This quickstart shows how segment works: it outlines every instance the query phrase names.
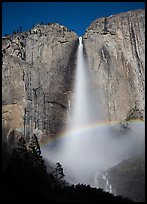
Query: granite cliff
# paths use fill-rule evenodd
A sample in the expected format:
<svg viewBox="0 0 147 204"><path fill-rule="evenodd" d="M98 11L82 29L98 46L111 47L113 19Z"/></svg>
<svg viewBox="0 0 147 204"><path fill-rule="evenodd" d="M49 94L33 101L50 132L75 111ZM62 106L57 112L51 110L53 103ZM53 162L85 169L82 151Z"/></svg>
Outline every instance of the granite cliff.
<svg viewBox="0 0 147 204"><path fill-rule="evenodd" d="M134 114L134 117L138 118L144 118L144 104L145 88L144 84L145 80L145 10L135 10L108 17L104 17L96 20L88 27L83 37L84 44L85 48L85 53L90 67L95 77L94 83L98 91L102 90L102 94L105 100L105 108L107 116L110 120L115 120L119 121L124 120L130 116L130 113Z"/></svg>
<svg viewBox="0 0 147 204"><path fill-rule="evenodd" d="M111 121L128 121L134 119L139 119L144 120L145 96L145 10L136 10L107 17L103 17L94 21L87 29L83 37L86 58L89 64L89 66L93 74L93 82L96 87L98 98L100 93L105 102L104 107L107 117ZM109 169L105 173L105 178L103 174L101 174L98 179L99 186L104 189L109 183L111 186L112 193L117 195L119 194L130 198L136 202L145 202L145 173L144 150L141 155L133 156L128 159ZM107 182L105 181L107 176Z"/></svg>
<svg viewBox="0 0 147 204"><path fill-rule="evenodd" d="M4 132L3 138L9 137L9 133L14 130L16 135L19 135L19 132L24 133L26 138L29 140L29 135L34 131L41 135L41 139L45 139L48 137L52 137L56 135L64 125L68 109L68 96L71 90L73 74L75 66L75 61L76 51L78 44L78 36L63 26L56 23L54 23L47 25L37 25L28 32L22 33L17 33L12 36L5 36L2 40L3 63L2 80L2 109L3 115L2 117Z"/></svg>
<svg viewBox="0 0 147 204"><path fill-rule="evenodd" d="M2 38L2 116L3 140L8 142L11 146L15 145L15 138L23 134L28 142L31 134L35 131L42 142L47 140L48 138L56 136L64 127L67 116L71 98L76 61L76 56L78 44L78 37L76 33L57 23L53 23L46 25L37 25L27 32L20 33L16 33L11 36L6 36ZM144 120L145 72L145 10L136 10L107 17L103 17L95 20L91 24L87 29L83 37L84 51L90 69L93 77L92 83L96 87L98 102L100 98L104 99L104 109L108 120L120 122L131 119L139 119ZM116 193L129 197L135 201L144 201L144 160L142 155L141 158L131 158L113 167L106 172L113 189L116 189ZM104 188L105 183L100 177L101 183L101 187Z"/></svg>
<svg viewBox="0 0 147 204"><path fill-rule="evenodd" d="M55 136L64 126L68 110L68 106L72 89L76 59L76 54L78 43L78 37L75 33L56 23L52 23L48 25L37 25L28 32L22 33L17 33L11 36L6 36L2 38L2 102L2 117L4 132L4 138L9 137L9 133L14 129L16 133L23 132L28 139L31 132L36 131L40 134L42 139ZM145 10L136 10L107 17L103 17L94 21L87 29L83 37L84 52L94 77L93 82L96 87L97 92L102 94L105 102L104 105L107 117L111 121L115 120L122 121L130 117L144 119L144 95L145 91L144 82L145 78L144 74L145 68Z"/></svg>

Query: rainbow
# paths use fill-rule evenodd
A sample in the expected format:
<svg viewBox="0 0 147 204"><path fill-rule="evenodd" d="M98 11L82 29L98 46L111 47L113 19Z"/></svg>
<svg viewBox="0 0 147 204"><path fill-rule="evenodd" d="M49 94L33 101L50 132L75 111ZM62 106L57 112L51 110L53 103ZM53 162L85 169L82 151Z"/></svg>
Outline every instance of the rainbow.
<svg viewBox="0 0 147 204"><path fill-rule="evenodd" d="M53 143L55 140L65 137L70 136L72 134L80 133L84 131L88 131L88 130L97 128L102 127L100 128L112 127L118 125L122 124L121 123L119 120L119 122L117 121L98 121L98 122L90 124L84 125L80 127L72 129L66 129L61 132L55 137L47 137L49 138L44 141L46 142L42 142L41 145L41 146L45 145L49 143ZM140 124L146 122L142 119L132 119L128 121L125 122L127 123ZM125 123L123 122L122 122L123 125Z"/></svg>

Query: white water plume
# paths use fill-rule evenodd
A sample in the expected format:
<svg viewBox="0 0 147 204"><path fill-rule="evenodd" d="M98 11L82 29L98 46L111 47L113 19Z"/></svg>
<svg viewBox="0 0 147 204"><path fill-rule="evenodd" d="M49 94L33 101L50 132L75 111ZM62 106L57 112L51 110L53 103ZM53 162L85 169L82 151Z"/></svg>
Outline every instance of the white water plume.
<svg viewBox="0 0 147 204"><path fill-rule="evenodd" d="M74 98L72 104L71 116L68 123L68 127L72 128L73 129L81 127L87 125L91 124L98 121L98 107L96 108L94 93L92 87L90 83L90 75L88 67L83 54L83 48L82 39L80 36L79 41L79 46L77 56L77 64L75 81L74 94ZM102 114L100 118L101 120L102 118Z"/></svg>
<svg viewBox="0 0 147 204"><path fill-rule="evenodd" d="M45 158L55 163L60 162L63 166L65 174L65 179L70 182L75 184L80 183L95 185L94 178L95 180L95 175L104 170L106 170L132 155L137 151L141 151L144 147L144 123L139 124L130 124L128 130L118 136L113 129L113 127L104 125L94 125L105 119L104 110L102 104L97 104L95 97L94 88L91 83L91 78L87 63L84 57L83 52L83 48L82 39L80 36L79 41L79 45L77 55L77 63L73 98L70 105L70 109L69 116L67 122L67 128L65 132L64 137L60 138L61 143L59 147L54 149L47 146L42 147L42 153Z"/></svg>

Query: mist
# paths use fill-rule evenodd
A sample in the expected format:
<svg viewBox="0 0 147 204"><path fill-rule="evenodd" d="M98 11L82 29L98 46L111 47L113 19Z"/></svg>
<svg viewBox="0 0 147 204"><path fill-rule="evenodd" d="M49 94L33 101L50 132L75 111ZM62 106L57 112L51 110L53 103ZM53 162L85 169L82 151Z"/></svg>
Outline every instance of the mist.
<svg viewBox="0 0 147 204"><path fill-rule="evenodd" d="M99 174L100 172L108 169L116 165L122 161L135 155L140 154L144 152L144 138L145 134L144 132L145 126L144 122L133 122L128 123L126 127L121 126L120 124L110 125L101 122L106 120L103 104L99 103L96 103L95 93L91 81L91 76L85 59L83 53L83 49L82 38L79 38L79 45L77 55L77 63L75 80L75 84L73 88L73 94L70 108L68 114L67 121L67 125L61 138L60 134L55 140L57 144L56 148L53 148L52 144L47 144L41 147L43 157L48 161L53 163L60 162L62 165L64 170L65 178L69 183L77 184L80 183L89 184L92 186L98 187L95 183L95 176Z"/></svg>

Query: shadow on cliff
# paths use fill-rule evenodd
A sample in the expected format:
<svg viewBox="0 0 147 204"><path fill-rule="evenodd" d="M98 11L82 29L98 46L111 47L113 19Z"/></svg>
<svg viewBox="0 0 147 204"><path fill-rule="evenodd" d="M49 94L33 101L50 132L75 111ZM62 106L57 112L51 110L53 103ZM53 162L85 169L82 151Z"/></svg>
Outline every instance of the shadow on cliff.
<svg viewBox="0 0 147 204"><path fill-rule="evenodd" d="M79 43L79 42L78 38L75 42L75 43L71 52L67 66L67 72L65 72L64 78L63 82L64 80L65 87L65 91L71 91L72 89L72 87L73 85L75 72L76 64L77 51Z"/></svg>

